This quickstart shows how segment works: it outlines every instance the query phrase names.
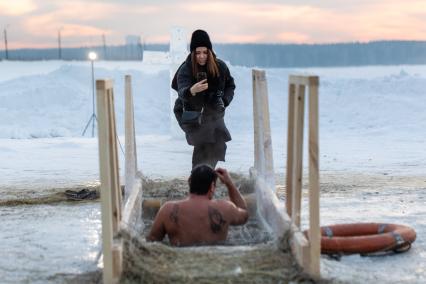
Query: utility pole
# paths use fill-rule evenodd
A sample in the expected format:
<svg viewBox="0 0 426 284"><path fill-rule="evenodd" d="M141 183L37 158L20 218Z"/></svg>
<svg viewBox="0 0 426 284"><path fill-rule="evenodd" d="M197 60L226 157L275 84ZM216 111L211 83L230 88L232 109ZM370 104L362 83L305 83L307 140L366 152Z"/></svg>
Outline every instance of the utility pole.
<svg viewBox="0 0 426 284"><path fill-rule="evenodd" d="M7 28L10 26L8 24L4 29L4 34L5 50L5 59L7 60L9 59L8 50L7 32Z"/></svg>
<svg viewBox="0 0 426 284"><path fill-rule="evenodd" d="M105 34L102 35L103 47L103 54L104 60L107 60L107 54L106 41Z"/></svg>
<svg viewBox="0 0 426 284"><path fill-rule="evenodd" d="M60 61L62 58L61 42L61 30L64 28L62 27L58 29L58 57Z"/></svg>
<svg viewBox="0 0 426 284"><path fill-rule="evenodd" d="M145 36L142 37L141 52L141 59L143 62L143 58L144 52L146 48L146 43Z"/></svg>
<svg viewBox="0 0 426 284"><path fill-rule="evenodd" d="M142 62L143 58L143 47L141 39L141 37L139 37L139 39L137 43L137 54L138 60L141 60ZM143 36L142 39L143 41Z"/></svg>

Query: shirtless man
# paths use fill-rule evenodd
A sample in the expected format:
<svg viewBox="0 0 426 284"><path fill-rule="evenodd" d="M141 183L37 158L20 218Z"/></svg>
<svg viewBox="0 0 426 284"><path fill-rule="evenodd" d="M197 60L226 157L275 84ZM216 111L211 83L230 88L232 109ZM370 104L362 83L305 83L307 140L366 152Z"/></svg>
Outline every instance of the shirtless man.
<svg viewBox="0 0 426 284"><path fill-rule="evenodd" d="M199 165L194 168L189 179L190 193L187 199L179 201L171 201L167 202L162 206L157 214L150 232L147 238L148 241L161 241L167 234L172 245L181 246L213 244L225 241L227 237L229 225L240 225L246 223L248 218L247 204L233 183L226 169L219 168L215 171L209 165ZM230 200L214 200L213 198L216 187L217 176L227 188Z"/></svg>

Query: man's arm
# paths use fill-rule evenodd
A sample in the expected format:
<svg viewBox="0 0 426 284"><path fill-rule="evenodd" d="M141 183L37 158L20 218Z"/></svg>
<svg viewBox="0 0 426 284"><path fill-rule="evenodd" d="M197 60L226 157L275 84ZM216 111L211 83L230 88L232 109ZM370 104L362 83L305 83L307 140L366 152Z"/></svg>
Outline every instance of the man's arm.
<svg viewBox="0 0 426 284"><path fill-rule="evenodd" d="M165 236L166 232L165 225L165 218L167 209L165 203L160 209L157 214L156 216L150 232L146 238L147 241L162 241Z"/></svg>
<svg viewBox="0 0 426 284"><path fill-rule="evenodd" d="M228 190L228 193L230 200L234 205L233 216L231 223L231 225L240 225L246 223L248 218L248 214L247 205L244 199L234 184L226 169L218 168L216 171L220 180L224 183Z"/></svg>

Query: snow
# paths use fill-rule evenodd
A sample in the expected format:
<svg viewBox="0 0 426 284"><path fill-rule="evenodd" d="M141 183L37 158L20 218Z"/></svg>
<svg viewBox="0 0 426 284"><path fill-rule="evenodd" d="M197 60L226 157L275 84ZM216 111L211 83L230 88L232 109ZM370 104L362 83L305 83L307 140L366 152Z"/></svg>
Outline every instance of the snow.
<svg viewBox="0 0 426 284"><path fill-rule="evenodd" d="M417 230L418 238L409 253L381 258L344 257L341 262L322 259L323 274L354 282L361 274L370 276L377 282L389 282L421 283L426 281L426 244L422 236L426 231L424 203L426 180L421 178L426 169L426 154L424 150L426 122L426 104L424 89L426 82L426 66L372 66L368 67L288 69L266 69L267 75L275 169L282 176L285 170L287 115L287 78L289 74L314 74L320 76L320 160L321 178L336 186L336 191L325 191L321 198L321 224L343 222L378 221L409 224ZM0 161L0 200L41 193L47 189L59 191L63 188L96 182L98 178L97 138L81 137L83 129L91 115L92 99L90 62L65 62L61 61L15 62L2 61L0 65ZM9 256L0 260L0 276L6 283L44 281L50 275L60 273L74 273L91 270L94 256L99 248L99 209L94 205L83 205L76 210L67 205L38 205L21 207L0 207L0 240L6 240L0 249ZM124 103L124 75L132 74L139 169L150 178L184 178L190 171L192 149L186 144L183 135L170 135L169 65L135 62L109 62L95 61L95 78L113 78L119 139L123 145ZM228 145L226 162L220 164L235 172L247 173L253 162L253 134L251 68L230 66L237 88L234 100L227 111L226 120L233 138ZM414 185L392 184L399 177L420 180ZM78 252L56 247L63 239L63 244L79 248ZM371 176L370 185L359 188L366 175ZM52 211L58 212L53 217L48 213ZM123 166L123 156L120 152L120 162ZM277 179L277 183L284 184L283 179ZM389 177L380 182L378 177ZM371 193L376 187L379 194ZM27 258L25 263L16 259Z"/></svg>

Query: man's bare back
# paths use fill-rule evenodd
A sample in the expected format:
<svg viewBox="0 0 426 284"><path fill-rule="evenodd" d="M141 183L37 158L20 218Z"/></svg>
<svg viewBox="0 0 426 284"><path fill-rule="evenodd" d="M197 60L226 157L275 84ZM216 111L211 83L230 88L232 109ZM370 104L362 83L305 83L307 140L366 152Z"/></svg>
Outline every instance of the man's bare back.
<svg viewBox="0 0 426 284"><path fill-rule="evenodd" d="M243 224L247 221L248 217L247 207L245 202L238 190L233 183L227 171L224 169L218 168L215 173L228 189L230 201L224 200L214 200L213 197L215 189L215 180L208 185L208 190L206 194L191 193L187 199L179 201L171 201L164 204L160 209L155 219L150 233L146 239L150 241L161 241L164 237L167 234L172 245L181 246L209 244L216 244L226 240L229 226ZM204 172L209 170L207 168L203 168L199 174L202 175ZM206 180L201 176L200 182L206 184ZM194 171L195 167L190 179L196 178ZM190 182L193 192L194 185ZM209 167L204 165L203 167Z"/></svg>

